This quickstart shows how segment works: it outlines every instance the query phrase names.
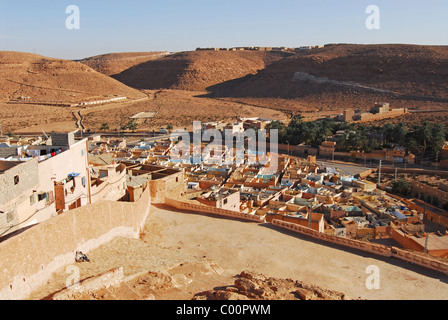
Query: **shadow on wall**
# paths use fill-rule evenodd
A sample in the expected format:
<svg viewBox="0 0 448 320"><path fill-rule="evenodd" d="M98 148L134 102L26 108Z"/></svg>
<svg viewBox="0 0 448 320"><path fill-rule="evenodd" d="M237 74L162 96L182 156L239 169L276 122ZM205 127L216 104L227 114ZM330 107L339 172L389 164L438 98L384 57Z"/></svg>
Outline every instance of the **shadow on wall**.
<svg viewBox="0 0 448 320"><path fill-rule="evenodd" d="M75 252L80 251L87 253L109 242L117 237L123 237L138 238L149 215L151 203L151 199L148 186L137 202L132 203L105 201L79 208L65 213L26 230L17 236L8 239L0 243L0 250L2 254L0 280L0 300L18 300L25 299L40 286L45 284L47 280L51 278L52 274L63 267L74 263Z"/></svg>

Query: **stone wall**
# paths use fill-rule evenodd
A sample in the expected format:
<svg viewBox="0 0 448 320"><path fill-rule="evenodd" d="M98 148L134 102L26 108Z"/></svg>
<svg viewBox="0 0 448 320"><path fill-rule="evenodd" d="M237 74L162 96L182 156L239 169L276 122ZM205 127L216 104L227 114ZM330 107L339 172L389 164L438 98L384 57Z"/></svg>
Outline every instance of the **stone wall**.
<svg viewBox="0 0 448 320"><path fill-rule="evenodd" d="M184 176L183 172L177 172L177 173L169 175L165 177L149 181L149 185L152 201L152 203L165 203L165 198L167 197L177 199L186 192L186 185L184 180Z"/></svg>
<svg viewBox="0 0 448 320"><path fill-rule="evenodd" d="M20 163L8 169L2 173L0 173L0 207L3 205L20 196L26 191L30 189L34 188L39 184L38 163L37 158L31 160L27 162ZM17 181L16 182L15 177L17 177ZM9 163L13 164L14 162Z"/></svg>
<svg viewBox="0 0 448 320"><path fill-rule="evenodd" d="M186 202L184 202L172 199L166 198L165 200L165 204L182 210L213 214L215 215L227 217L237 219L247 220L248 221L262 223L266 221L261 217L256 215L247 214L234 211L227 210L214 207L197 204Z"/></svg>
<svg viewBox="0 0 448 320"><path fill-rule="evenodd" d="M440 261L429 256L425 256L395 247L390 247L373 243L339 237L332 235L318 232L314 230L298 225L278 220L273 220L272 224L276 226L308 236L318 240L321 240L335 244L355 249L385 257L393 257L430 269L443 273L448 275L448 263Z"/></svg>
<svg viewBox="0 0 448 320"><path fill-rule="evenodd" d="M360 250L382 256L387 257L391 257L391 248L385 246L362 241L334 236L329 234L323 233L298 225L278 220L273 220L272 224L310 237L328 242Z"/></svg>
<svg viewBox="0 0 448 320"><path fill-rule="evenodd" d="M136 203L105 201L73 210L39 224L17 236L0 243L0 252L2 252L2 258L0 262L0 299L4 300L11 299L19 300L27 298L30 293L46 283L57 270L74 263L75 253L78 249L86 254L117 237L138 237L149 215L151 200L148 187L139 199Z"/></svg>
<svg viewBox="0 0 448 320"><path fill-rule="evenodd" d="M91 198L92 204L102 200L111 200L113 201L121 199L126 193L126 167L120 164L114 169L109 170L107 179L92 178L92 183L90 191L91 193Z"/></svg>

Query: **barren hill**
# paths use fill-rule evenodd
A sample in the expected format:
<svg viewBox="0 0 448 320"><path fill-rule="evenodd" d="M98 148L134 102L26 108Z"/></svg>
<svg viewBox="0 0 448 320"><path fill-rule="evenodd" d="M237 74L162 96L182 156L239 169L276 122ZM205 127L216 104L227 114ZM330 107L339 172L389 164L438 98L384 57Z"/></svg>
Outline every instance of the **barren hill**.
<svg viewBox="0 0 448 320"><path fill-rule="evenodd" d="M136 65L149 61L161 58L167 54L167 52L131 52L127 53L115 53L100 55L78 61L85 64L95 70L103 74L110 76L118 74Z"/></svg>
<svg viewBox="0 0 448 320"><path fill-rule="evenodd" d="M280 52L225 51L197 51L193 52L185 52L179 53L155 60L146 62L135 66L113 77L118 80L132 87L142 89L174 89L196 91L202 91L211 86L256 73L273 63L286 57L291 54Z"/></svg>
<svg viewBox="0 0 448 320"><path fill-rule="evenodd" d="M137 90L130 88L115 80L105 75L99 73L87 66L83 64L67 60L55 59L33 54L17 52L8 52L2 51L0 55L0 101L7 101L23 96L28 97L32 100L45 101L60 101L65 102L78 101L89 98L113 95L125 96L129 98L142 98L146 96Z"/></svg>
<svg viewBox="0 0 448 320"><path fill-rule="evenodd" d="M330 105L343 108L360 106L382 99L389 101L395 106L401 105L412 106L417 101L439 105L448 102L448 46L386 45L334 45L323 48L300 52L293 56L281 60L268 66L255 75L231 82L223 83L208 88L216 96L221 97L250 99L252 103L260 104L273 103L272 99L276 99L278 104L288 105L288 101L294 100L298 104L326 107Z"/></svg>

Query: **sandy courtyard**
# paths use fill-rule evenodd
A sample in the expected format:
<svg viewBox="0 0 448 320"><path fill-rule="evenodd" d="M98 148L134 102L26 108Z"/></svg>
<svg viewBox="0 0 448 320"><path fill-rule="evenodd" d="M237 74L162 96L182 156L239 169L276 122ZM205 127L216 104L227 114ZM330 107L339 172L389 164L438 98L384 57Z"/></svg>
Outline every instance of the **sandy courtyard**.
<svg viewBox="0 0 448 320"><path fill-rule="evenodd" d="M145 240L170 248L180 248L181 252L189 255L204 256L214 261L230 275L234 275L244 270L252 270L271 277L288 278L301 281L327 289L343 292L352 298L383 300L396 299L400 300L427 299L448 299L448 277L395 259L377 259L376 257L338 247L332 247L311 241L289 232L269 226L217 218L209 216L172 211L162 207L153 210L147 225ZM380 271L380 290L367 290L366 281L369 276L365 271L369 265L378 266Z"/></svg>
<svg viewBox="0 0 448 320"><path fill-rule="evenodd" d="M423 300L427 299L444 300L448 299L448 277L396 259L382 259L356 251L334 246L328 246L275 227L268 225L226 219L213 216L177 211L165 206L153 207L141 239L118 238L88 254L91 262L76 265L80 268L81 280L97 276L115 268L123 268L125 278L148 272L176 275L181 274L191 279L191 283L180 288L146 289L157 300L188 300L193 298L195 294L225 285L232 285L237 275L244 271L260 273L267 277L290 279L326 289L343 293L352 299L385 300ZM64 289L68 275L65 268L54 274L52 279L44 286L35 292L29 299L42 299L57 291ZM366 274L366 268L373 265L380 269L380 290L370 290L366 289L366 281L370 274ZM140 299L128 290L115 293L114 299ZM204 267L210 263L217 266L219 273L204 272ZM147 281L141 277L137 282L141 285Z"/></svg>

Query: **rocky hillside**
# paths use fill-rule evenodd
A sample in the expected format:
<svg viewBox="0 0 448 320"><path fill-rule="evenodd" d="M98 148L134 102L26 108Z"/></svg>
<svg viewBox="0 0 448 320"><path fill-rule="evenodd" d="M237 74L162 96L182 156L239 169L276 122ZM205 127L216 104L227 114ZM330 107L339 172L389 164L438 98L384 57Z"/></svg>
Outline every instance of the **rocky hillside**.
<svg viewBox="0 0 448 320"><path fill-rule="evenodd" d="M105 75L112 76L120 73L136 65L149 61L158 59L163 57L169 53L165 52L132 52L128 53L115 53L100 55L78 61Z"/></svg>
<svg viewBox="0 0 448 320"><path fill-rule="evenodd" d="M67 60L55 59L33 54L16 52L9 52L1 51L0 56L0 102L8 101L23 96L28 97L32 100L47 101L61 101L65 102L78 101L89 98L113 95L125 96L131 98L141 98L146 96L142 93L98 72L83 64Z"/></svg>
<svg viewBox="0 0 448 320"><path fill-rule="evenodd" d="M289 53L275 52L224 51L197 51L193 52L185 52L179 53L155 60L146 62L135 66L113 77L131 87L142 89L175 89L197 91L202 91L211 86L254 74L275 62L281 60L290 55Z"/></svg>
<svg viewBox="0 0 448 320"><path fill-rule="evenodd" d="M242 79L238 81L224 83L208 88L216 96L222 97L258 99L258 103L264 104L260 99L278 99L295 100L299 103L305 104L334 105L345 108L367 103L372 104L372 100L377 101L388 100L395 106L405 105L414 100L439 104L448 102L448 46L385 45L335 45L319 49L301 52L270 65L253 76Z"/></svg>

